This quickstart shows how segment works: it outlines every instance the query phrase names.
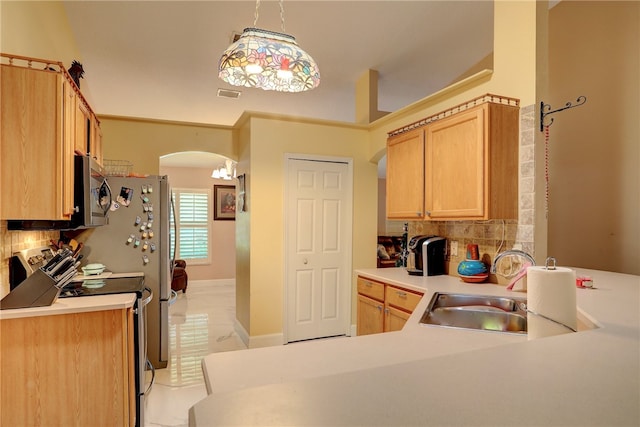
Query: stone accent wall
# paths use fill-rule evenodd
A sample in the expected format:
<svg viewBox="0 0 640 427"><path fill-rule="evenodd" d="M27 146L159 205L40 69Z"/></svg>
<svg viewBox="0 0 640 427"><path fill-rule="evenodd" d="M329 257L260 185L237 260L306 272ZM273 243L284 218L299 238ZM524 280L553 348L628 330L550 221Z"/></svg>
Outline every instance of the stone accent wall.
<svg viewBox="0 0 640 427"><path fill-rule="evenodd" d="M519 159L520 164L519 173L519 216L516 239L516 242L522 246L521 249L535 257L534 232L534 218L535 172L535 159L534 155L535 133L536 122L535 117L535 109L534 105L524 107L520 109L520 148Z"/></svg>

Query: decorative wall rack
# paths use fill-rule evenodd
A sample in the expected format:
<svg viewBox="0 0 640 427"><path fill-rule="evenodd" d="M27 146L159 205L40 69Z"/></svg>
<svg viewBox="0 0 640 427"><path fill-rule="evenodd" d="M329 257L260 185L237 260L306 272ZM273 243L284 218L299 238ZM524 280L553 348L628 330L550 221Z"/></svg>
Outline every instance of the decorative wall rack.
<svg viewBox="0 0 640 427"><path fill-rule="evenodd" d="M451 107L448 109L404 126L387 133L389 137L404 133L452 115L456 113L461 112L476 106L487 102L518 107L520 102L519 99L502 96L489 93L458 105Z"/></svg>
<svg viewBox="0 0 640 427"><path fill-rule="evenodd" d="M549 126L553 124L554 118L550 118L549 123L545 125L544 121L546 116L568 109L580 106L585 103L587 98L584 96L579 96L576 101L576 105L571 102L567 102L564 107L551 111L549 111L552 105L541 102L540 107L540 131L542 132L545 126Z"/></svg>

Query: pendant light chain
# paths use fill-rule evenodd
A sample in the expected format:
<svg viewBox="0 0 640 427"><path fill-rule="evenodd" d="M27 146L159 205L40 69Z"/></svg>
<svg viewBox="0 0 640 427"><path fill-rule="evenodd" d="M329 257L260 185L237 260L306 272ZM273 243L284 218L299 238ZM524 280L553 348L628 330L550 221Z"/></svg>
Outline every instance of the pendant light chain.
<svg viewBox="0 0 640 427"><path fill-rule="evenodd" d="M283 4L283 0L279 0L280 13L281 23L281 29L282 33L286 33L285 27L284 8ZM261 0L256 0L256 6L254 14L254 20L253 27L256 28L259 17L259 9L261 2Z"/></svg>
<svg viewBox="0 0 640 427"><path fill-rule="evenodd" d="M318 65L309 54L299 47L294 37L285 33L285 22L283 0L279 0L281 27L281 33L257 28L258 23L261 0L256 0L253 28L245 28L243 32L223 53L218 62L218 77L225 82L235 86L249 87L284 92L299 92L311 90L317 87L320 82L320 75Z"/></svg>
<svg viewBox="0 0 640 427"><path fill-rule="evenodd" d="M279 0L280 11L281 23L281 27L282 33L286 33L285 28L284 9L283 4L283 0Z"/></svg>
<svg viewBox="0 0 640 427"><path fill-rule="evenodd" d="M256 6L254 16L254 20L253 27L256 29L259 16L259 9L261 1L260 0L256 0Z"/></svg>

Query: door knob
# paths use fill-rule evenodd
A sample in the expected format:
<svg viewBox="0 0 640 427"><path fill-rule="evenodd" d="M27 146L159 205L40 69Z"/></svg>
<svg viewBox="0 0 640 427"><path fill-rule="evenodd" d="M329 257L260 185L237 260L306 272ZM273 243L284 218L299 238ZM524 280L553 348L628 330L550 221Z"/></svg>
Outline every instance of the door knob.
<svg viewBox="0 0 640 427"><path fill-rule="evenodd" d="M303 259L303 264L306 264L304 265L308 264L308 259L304 258L306 259Z"/></svg>

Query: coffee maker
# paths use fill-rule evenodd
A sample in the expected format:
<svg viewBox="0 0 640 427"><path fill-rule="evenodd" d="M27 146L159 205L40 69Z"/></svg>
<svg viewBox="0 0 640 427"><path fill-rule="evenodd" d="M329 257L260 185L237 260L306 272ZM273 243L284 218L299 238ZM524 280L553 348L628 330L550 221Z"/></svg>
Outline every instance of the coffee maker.
<svg viewBox="0 0 640 427"><path fill-rule="evenodd" d="M408 245L409 255L407 262L407 271L410 275L427 276L432 276L445 274L445 263L446 239L442 237L436 236L419 235L411 238Z"/></svg>

